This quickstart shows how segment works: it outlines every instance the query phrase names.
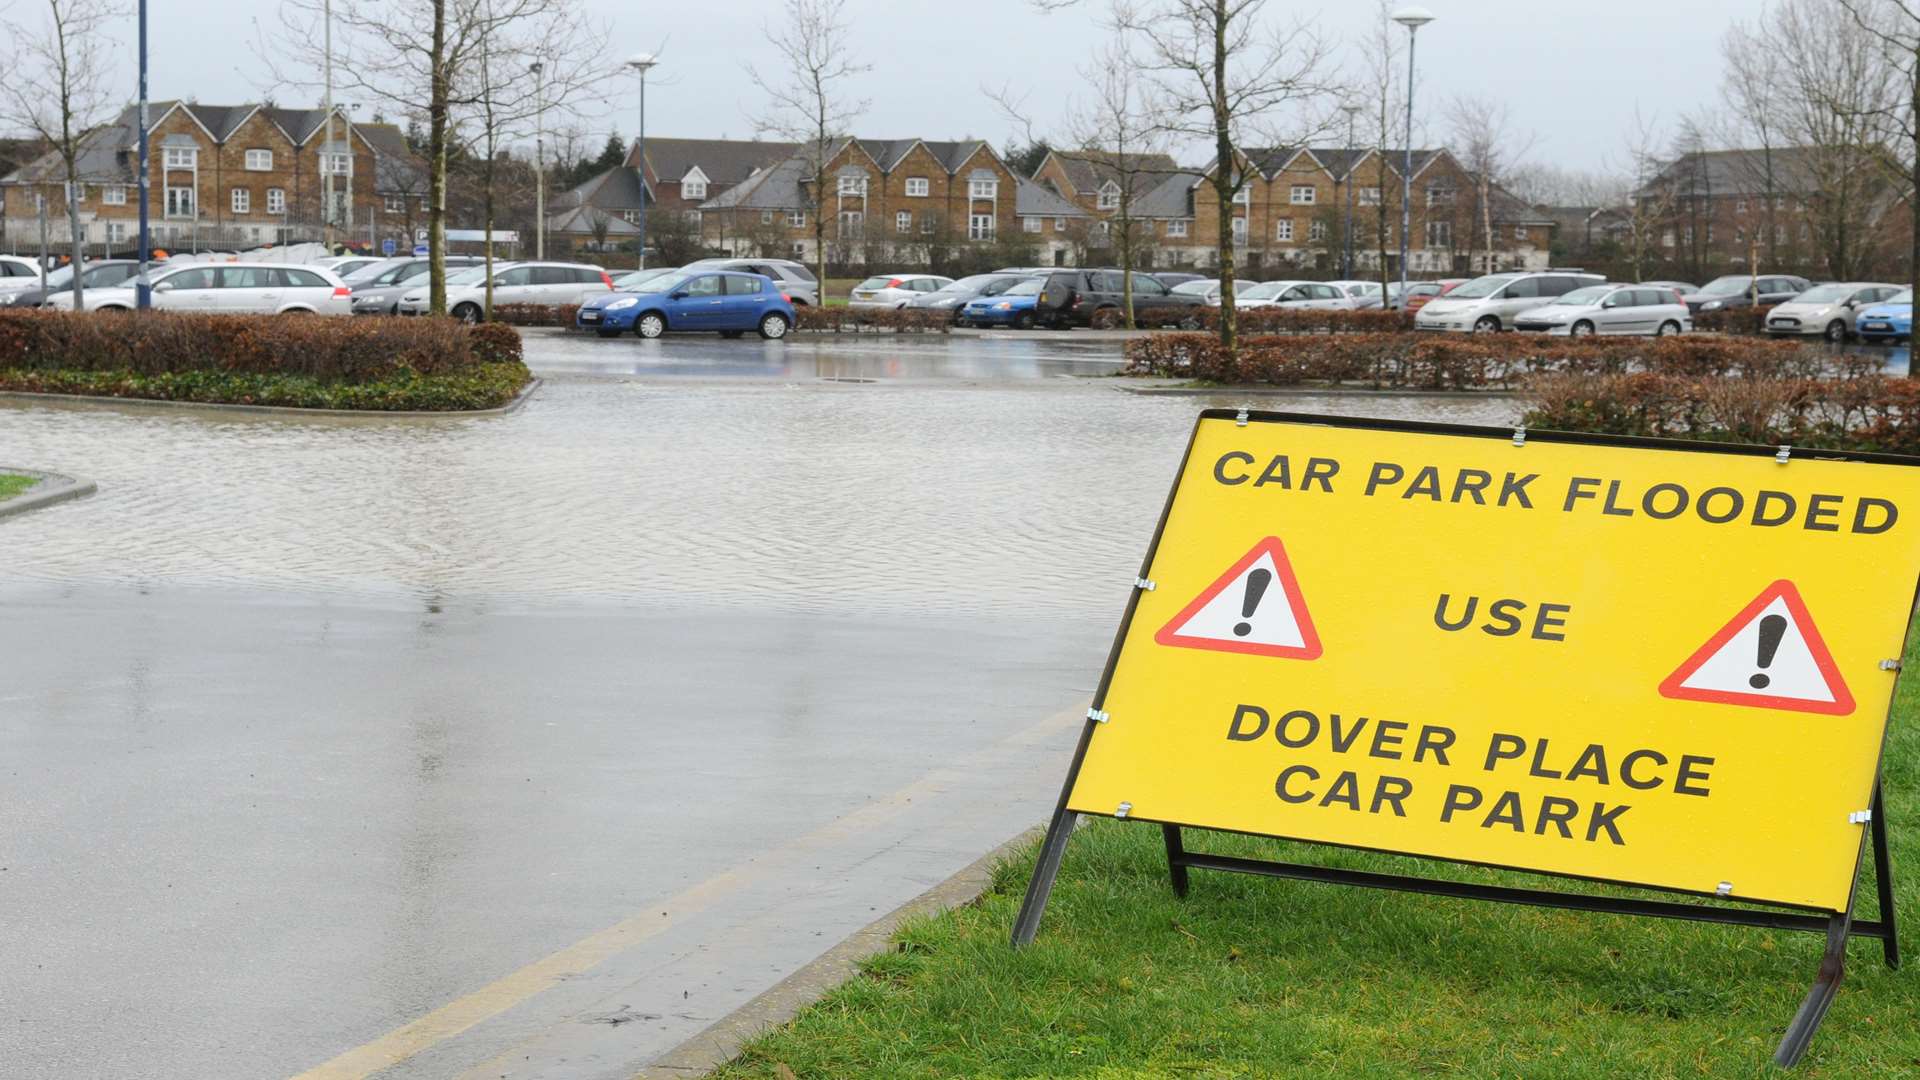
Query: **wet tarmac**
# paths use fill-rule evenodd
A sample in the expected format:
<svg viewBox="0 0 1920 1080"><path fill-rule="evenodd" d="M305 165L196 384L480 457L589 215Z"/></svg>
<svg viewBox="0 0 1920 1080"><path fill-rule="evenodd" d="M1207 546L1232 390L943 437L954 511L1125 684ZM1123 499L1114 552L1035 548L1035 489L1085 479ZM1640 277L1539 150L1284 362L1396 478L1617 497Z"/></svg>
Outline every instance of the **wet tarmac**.
<svg viewBox="0 0 1920 1080"><path fill-rule="evenodd" d="M625 1076L837 942L1044 816L1196 409L1239 398L1143 397L1116 388L1114 344L1022 335L983 339L612 342L536 333L528 361L548 382L526 409L505 417L390 420L242 415L187 409L0 404L0 458L96 479L99 495L0 524L0 927L0 1076ZM1284 408L1491 423L1513 419L1511 399L1286 397Z"/></svg>

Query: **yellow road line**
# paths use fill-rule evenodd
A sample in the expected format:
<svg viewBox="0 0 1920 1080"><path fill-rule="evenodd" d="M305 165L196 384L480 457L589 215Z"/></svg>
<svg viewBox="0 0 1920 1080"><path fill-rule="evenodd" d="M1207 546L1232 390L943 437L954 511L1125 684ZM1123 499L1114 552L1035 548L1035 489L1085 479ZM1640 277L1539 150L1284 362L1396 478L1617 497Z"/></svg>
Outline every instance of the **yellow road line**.
<svg viewBox="0 0 1920 1080"><path fill-rule="evenodd" d="M670 929L677 920L700 913L727 894L771 873L774 860L759 858L698 883L663 902L521 968L384 1035L296 1076L292 1080L361 1080L419 1054L535 996L565 978L579 974ZM778 849L782 856L832 844L865 831L918 798L977 781L978 773L966 765L952 765L935 771ZM1014 745L1032 744L1085 718L1083 709L1060 713L1002 740L986 753Z"/></svg>

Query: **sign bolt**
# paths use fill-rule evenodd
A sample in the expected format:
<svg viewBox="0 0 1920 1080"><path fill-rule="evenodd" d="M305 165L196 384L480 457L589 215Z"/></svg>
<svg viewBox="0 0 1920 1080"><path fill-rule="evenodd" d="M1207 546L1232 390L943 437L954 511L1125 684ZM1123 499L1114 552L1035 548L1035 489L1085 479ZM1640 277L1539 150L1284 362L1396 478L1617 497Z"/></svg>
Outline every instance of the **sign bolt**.
<svg viewBox="0 0 1920 1080"><path fill-rule="evenodd" d="M1122 819L1127 818L1133 806L1132 802L1122 801L1118 806L1114 815L1117 818Z"/></svg>
<svg viewBox="0 0 1920 1080"><path fill-rule="evenodd" d="M1865 810L1850 812L1848 816L1848 823L1856 825L1871 823L1873 814L1871 809Z"/></svg>
<svg viewBox="0 0 1920 1080"><path fill-rule="evenodd" d="M1103 724L1107 723L1110 717L1108 712L1089 707L1086 714L1087 719Z"/></svg>
<svg viewBox="0 0 1920 1080"><path fill-rule="evenodd" d="M1901 670L1902 663L1900 659L1894 658L1892 659L1884 659L1879 662L1879 669L1885 671L1897 671Z"/></svg>
<svg viewBox="0 0 1920 1080"><path fill-rule="evenodd" d="M1727 881L1722 881L1717 886L1715 892L1718 897L1726 897L1731 894L1733 887L1732 883Z"/></svg>
<svg viewBox="0 0 1920 1080"><path fill-rule="evenodd" d="M1776 463L1783 465L1788 464L1792 449L1791 445L1783 445L1778 448L1775 458Z"/></svg>
<svg viewBox="0 0 1920 1080"><path fill-rule="evenodd" d="M1512 442L1515 447L1524 447L1527 435L1527 429L1523 426L1517 426L1513 429Z"/></svg>
<svg viewBox="0 0 1920 1080"><path fill-rule="evenodd" d="M1239 409L1235 419L1236 426L1241 427L1247 426L1249 421L1249 406L1243 404Z"/></svg>

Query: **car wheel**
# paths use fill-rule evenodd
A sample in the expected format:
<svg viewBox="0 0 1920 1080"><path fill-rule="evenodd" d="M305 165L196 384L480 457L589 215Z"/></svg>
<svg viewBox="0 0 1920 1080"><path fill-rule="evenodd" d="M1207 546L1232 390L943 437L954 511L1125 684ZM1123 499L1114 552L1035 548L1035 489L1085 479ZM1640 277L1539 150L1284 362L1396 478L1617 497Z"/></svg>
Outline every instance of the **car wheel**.
<svg viewBox="0 0 1920 1080"><path fill-rule="evenodd" d="M667 327L664 317L657 313L649 313L641 316L636 322L635 331L642 339L657 339L664 333Z"/></svg>
<svg viewBox="0 0 1920 1080"><path fill-rule="evenodd" d="M1825 340L1830 343L1843 343L1846 337L1846 329L1843 320L1833 320L1826 327L1823 335Z"/></svg>
<svg viewBox="0 0 1920 1080"><path fill-rule="evenodd" d="M620 331L615 328L602 327L596 329L596 335L601 338L606 339L615 338L619 336Z"/></svg>
<svg viewBox="0 0 1920 1080"><path fill-rule="evenodd" d="M784 315L777 313L768 313L760 320L758 328L760 336L764 339L773 340L784 338L789 328L788 321Z"/></svg>
<svg viewBox="0 0 1920 1080"><path fill-rule="evenodd" d="M1656 336L1663 337L1681 333L1681 326L1675 321L1669 320L1660 324L1656 331Z"/></svg>
<svg viewBox="0 0 1920 1080"><path fill-rule="evenodd" d="M462 323L475 324L480 321L481 310L478 305L470 303L463 303L455 307L451 314Z"/></svg>
<svg viewBox="0 0 1920 1080"><path fill-rule="evenodd" d="M1035 324L1035 320L1032 312L1021 312L1013 321L1014 328L1020 330L1032 330Z"/></svg>
<svg viewBox="0 0 1920 1080"><path fill-rule="evenodd" d="M1582 320L1574 323L1570 329L1570 336L1577 337L1593 336L1595 332L1595 326L1590 321Z"/></svg>
<svg viewBox="0 0 1920 1080"><path fill-rule="evenodd" d="M1474 333L1498 333L1501 329L1501 324L1497 317L1489 315L1481 317L1474 325Z"/></svg>

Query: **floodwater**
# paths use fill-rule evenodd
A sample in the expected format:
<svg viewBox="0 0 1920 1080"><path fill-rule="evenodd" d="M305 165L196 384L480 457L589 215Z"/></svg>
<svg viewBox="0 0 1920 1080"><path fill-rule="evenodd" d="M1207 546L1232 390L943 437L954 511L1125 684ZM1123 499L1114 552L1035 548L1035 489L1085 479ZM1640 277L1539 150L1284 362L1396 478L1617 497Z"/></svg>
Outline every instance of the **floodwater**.
<svg viewBox="0 0 1920 1080"><path fill-rule="evenodd" d="M96 479L98 496L0 522L0 921L9 932L0 956L0 1076L223 1077L289 1076L332 1062L335 1076L625 1076L858 929L1044 817L1196 410L1240 398L1131 395L1110 378L1118 346L1064 335L902 339L604 341L530 334L529 362L547 383L522 411L503 417L426 419L288 417L152 407L0 406L0 461ZM1505 424L1512 400L1292 396L1257 400L1265 407Z"/></svg>

